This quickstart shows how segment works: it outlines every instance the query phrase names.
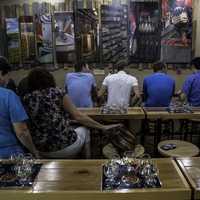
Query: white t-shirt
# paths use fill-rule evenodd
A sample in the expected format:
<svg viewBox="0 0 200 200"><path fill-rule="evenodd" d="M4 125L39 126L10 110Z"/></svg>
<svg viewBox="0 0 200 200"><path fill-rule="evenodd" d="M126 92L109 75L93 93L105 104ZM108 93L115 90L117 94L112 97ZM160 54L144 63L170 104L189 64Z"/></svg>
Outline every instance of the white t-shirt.
<svg viewBox="0 0 200 200"><path fill-rule="evenodd" d="M126 74L127 73L123 71L119 71L118 73L107 76L104 80L102 84L107 87L108 93L107 104L108 106L115 105L121 105L126 104L124 105L129 105L130 98L131 92L134 86L138 86L138 82L136 78L133 76Z"/></svg>

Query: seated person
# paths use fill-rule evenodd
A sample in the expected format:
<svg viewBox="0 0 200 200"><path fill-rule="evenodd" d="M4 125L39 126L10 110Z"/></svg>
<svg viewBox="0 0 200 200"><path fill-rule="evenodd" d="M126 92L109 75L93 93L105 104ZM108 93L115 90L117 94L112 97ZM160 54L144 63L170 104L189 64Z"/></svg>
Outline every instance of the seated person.
<svg viewBox="0 0 200 200"><path fill-rule="evenodd" d="M38 153L32 141L32 139L26 124L25 122L28 118L28 117L22 105L18 96L12 91L8 89L4 88L0 86L0 159L8 159L11 155L16 154L24 153L24 151L22 145L24 146L32 153L37 157L38 157Z"/></svg>
<svg viewBox="0 0 200 200"><path fill-rule="evenodd" d="M25 77L21 79L18 85L17 90L17 94L23 99L24 96L28 93L29 93L28 83L28 79L29 78Z"/></svg>
<svg viewBox="0 0 200 200"><path fill-rule="evenodd" d="M138 101L140 99L140 95L139 91L138 82L136 78L135 77L128 74L124 71L125 65L122 63L121 62L118 66L118 73L107 76L106 77L103 82L102 85L102 86L99 92L99 97L102 98L105 94L107 91L107 105L110 106L114 105L119 106L125 105L128 106L130 105L131 99L132 94L134 93L136 97L136 101Z"/></svg>
<svg viewBox="0 0 200 200"><path fill-rule="evenodd" d="M198 58L193 59L192 63L196 69L196 72L188 76L185 81L183 85L182 89L179 93L180 96L181 94L181 100L187 100L188 103L192 106L196 107L200 106L200 70L200 57L196 57Z"/></svg>
<svg viewBox="0 0 200 200"><path fill-rule="evenodd" d="M10 78L11 67L8 62L6 58L1 56L0 57L0 86L5 88L10 89L14 91L16 94L16 85L13 79Z"/></svg>
<svg viewBox="0 0 200 200"><path fill-rule="evenodd" d="M115 125L111 125L105 126L93 120L87 116L79 112L76 108L72 103L69 98L61 89L57 88L55 82L54 78L47 70L40 68L36 68L30 72L28 76L28 84L30 93L25 95L24 100L24 104L30 117L30 128L32 132L33 141L42 156L49 158L74 158L81 152L84 154L85 158L90 158L90 134L88 130L84 127L79 127L75 129L69 124L69 115L79 123L85 126L94 128L99 129L104 131L109 129L114 128L119 126L119 124Z"/></svg>
<svg viewBox="0 0 200 200"><path fill-rule="evenodd" d="M175 90L175 82L172 77L168 75L164 72L165 68L165 67L164 63L160 62L158 62L153 65L154 74L147 76L144 80L143 85L144 105L147 107L168 107L174 94Z"/></svg>
<svg viewBox="0 0 200 200"><path fill-rule="evenodd" d="M96 81L95 80L94 76L90 73L84 72L87 71L87 70L83 64L79 64L81 65L76 65L75 68L76 72L72 73L67 73L65 77L65 90L68 95L73 103L74 103L76 107L93 107L95 102L97 101Z"/></svg>

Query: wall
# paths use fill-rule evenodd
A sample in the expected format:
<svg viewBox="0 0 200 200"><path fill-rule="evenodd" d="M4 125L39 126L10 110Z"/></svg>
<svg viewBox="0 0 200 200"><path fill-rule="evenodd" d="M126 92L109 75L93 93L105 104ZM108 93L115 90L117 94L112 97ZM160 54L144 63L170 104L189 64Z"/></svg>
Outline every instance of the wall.
<svg viewBox="0 0 200 200"><path fill-rule="evenodd" d="M193 56L195 57L200 56L200 36L199 38L200 30L200 0L193 0L193 45L192 49L193 51Z"/></svg>

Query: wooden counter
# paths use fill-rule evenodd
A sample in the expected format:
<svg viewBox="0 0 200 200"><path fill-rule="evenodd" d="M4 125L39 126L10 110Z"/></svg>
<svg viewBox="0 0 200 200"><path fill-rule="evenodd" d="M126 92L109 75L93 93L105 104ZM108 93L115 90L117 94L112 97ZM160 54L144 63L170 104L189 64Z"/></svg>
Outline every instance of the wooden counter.
<svg viewBox="0 0 200 200"><path fill-rule="evenodd" d="M161 119L165 119L163 120L168 119L199 119L200 117L200 110L198 109L193 111L193 113L171 113L166 110L168 108L143 108L145 113L147 117L147 119L154 119L152 120Z"/></svg>
<svg viewBox="0 0 200 200"><path fill-rule="evenodd" d="M54 161L56 160L49 161L45 161L32 189L25 190L27 189L16 190L12 189L5 190L1 190L1 200L12 200L10 199L19 200L67 200L65 199L74 200L142 200L179 200L187 200L191 199L191 192L190 188L177 165L173 160L169 158L157 159L155 161L159 169L161 182L163 183L162 188L148 189L138 189L118 191L101 191L101 186L102 164L106 161L100 160L82 160Z"/></svg>
<svg viewBox="0 0 200 200"><path fill-rule="evenodd" d="M133 119L144 119L145 117L145 115L143 109L140 107L131 107L133 108L128 108L128 112L125 114L102 114L100 108L79 108L80 111L89 116L95 119L106 120L116 120Z"/></svg>
<svg viewBox="0 0 200 200"><path fill-rule="evenodd" d="M179 158L178 157L177 162L180 168L184 174L192 188L193 198L191 199L198 200L200 199L200 157L192 157L190 158Z"/></svg>

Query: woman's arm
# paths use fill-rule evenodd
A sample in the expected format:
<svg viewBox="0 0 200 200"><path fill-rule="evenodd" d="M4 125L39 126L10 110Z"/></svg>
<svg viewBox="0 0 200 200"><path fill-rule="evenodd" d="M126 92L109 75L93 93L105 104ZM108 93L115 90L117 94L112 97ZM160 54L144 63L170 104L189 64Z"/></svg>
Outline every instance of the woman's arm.
<svg viewBox="0 0 200 200"><path fill-rule="evenodd" d="M64 109L70 113L73 118L83 125L89 127L99 129L105 131L114 128L120 127L121 125L122 124L108 125L103 125L95 121L86 115L82 113L78 110L77 109L70 100L68 96L66 94L63 99L63 101Z"/></svg>
<svg viewBox="0 0 200 200"><path fill-rule="evenodd" d="M37 150L34 144L33 143L32 138L30 134L29 130L25 122L20 122L18 123L13 123L13 126L17 137L22 144L32 153L37 157L35 158L39 158L39 155Z"/></svg>

